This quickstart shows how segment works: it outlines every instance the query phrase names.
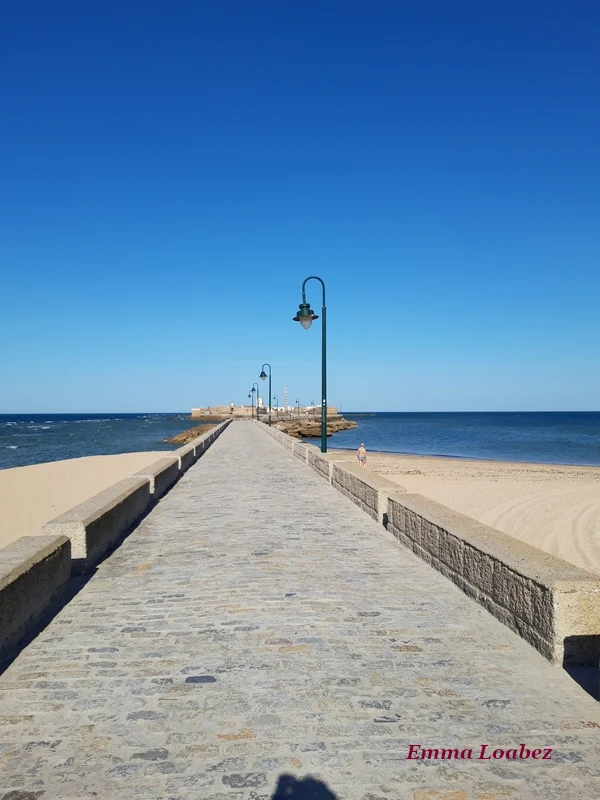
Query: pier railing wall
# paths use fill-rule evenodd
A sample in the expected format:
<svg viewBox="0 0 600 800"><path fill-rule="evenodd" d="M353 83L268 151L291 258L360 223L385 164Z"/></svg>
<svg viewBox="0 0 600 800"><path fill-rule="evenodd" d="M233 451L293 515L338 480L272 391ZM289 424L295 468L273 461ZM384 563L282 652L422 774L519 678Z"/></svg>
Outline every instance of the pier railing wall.
<svg viewBox="0 0 600 800"><path fill-rule="evenodd" d="M179 449L165 452L165 456L131 477L118 482L45 524L40 534L22 537L0 550L0 666L11 656L11 651L42 623L51 617L69 591L72 577L88 572L116 547L124 536L206 451L228 426L231 420L226 420Z"/></svg>
<svg viewBox="0 0 600 800"><path fill-rule="evenodd" d="M420 495L407 493L403 487L354 464L340 454L333 453L323 454L314 446L291 437L284 432L254 421L260 430L271 437L296 459L304 463L393 534L396 539L453 582L464 592L529 643L553 663L597 666L600 658L600 577Z"/></svg>

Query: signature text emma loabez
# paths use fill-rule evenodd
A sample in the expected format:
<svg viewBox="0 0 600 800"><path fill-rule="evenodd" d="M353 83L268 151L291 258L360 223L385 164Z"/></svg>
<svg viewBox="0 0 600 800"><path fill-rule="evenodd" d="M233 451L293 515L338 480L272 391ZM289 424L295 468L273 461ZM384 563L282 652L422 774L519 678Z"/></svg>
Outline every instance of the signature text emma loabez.
<svg viewBox="0 0 600 800"><path fill-rule="evenodd" d="M551 760L552 748L529 748L522 743L515 747L506 749L498 748L493 749L490 744L481 744L475 748L425 748L420 744L410 744L406 760L447 760L451 759L476 760L492 760L496 759L519 760L533 759L538 760Z"/></svg>

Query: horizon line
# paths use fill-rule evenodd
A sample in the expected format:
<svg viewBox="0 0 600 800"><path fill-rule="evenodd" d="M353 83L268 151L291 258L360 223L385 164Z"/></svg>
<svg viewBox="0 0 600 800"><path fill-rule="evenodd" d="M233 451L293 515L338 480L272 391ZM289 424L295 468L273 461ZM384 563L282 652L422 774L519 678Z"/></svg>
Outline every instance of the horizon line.
<svg viewBox="0 0 600 800"><path fill-rule="evenodd" d="M343 411L339 413L354 414L362 413L375 414L470 414L474 413L491 414L517 414L554 413L600 413L600 409L546 409L526 410L518 409L498 410L472 409L468 410L387 410L360 409ZM133 411L79 411L75 412L69 411L27 411L0 412L0 417L4 416L47 415L60 415L69 416L105 414L110 415L122 414L127 415L154 415L158 414L181 415L191 415L191 411L149 411L145 410ZM297 407L289 406L290 410Z"/></svg>

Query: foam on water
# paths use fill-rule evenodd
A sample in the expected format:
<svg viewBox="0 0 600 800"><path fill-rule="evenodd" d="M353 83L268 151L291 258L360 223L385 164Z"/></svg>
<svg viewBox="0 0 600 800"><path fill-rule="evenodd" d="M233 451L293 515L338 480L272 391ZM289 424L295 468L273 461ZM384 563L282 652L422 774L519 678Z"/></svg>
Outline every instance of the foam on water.
<svg viewBox="0 0 600 800"><path fill-rule="evenodd" d="M139 451L160 450L172 450L177 446L167 444L165 440L193 425L186 414L116 414L112 415L74 414L53 415L47 413L38 415L0 415L0 469L51 461L96 455L105 455Z"/></svg>

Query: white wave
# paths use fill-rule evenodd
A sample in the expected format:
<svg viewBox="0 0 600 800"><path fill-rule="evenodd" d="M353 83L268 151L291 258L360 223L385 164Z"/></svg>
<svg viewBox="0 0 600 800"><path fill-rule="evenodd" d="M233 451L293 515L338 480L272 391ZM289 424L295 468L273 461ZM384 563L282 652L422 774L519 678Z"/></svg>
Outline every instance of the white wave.
<svg viewBox="0 0 600 800"><path fill-rule="evenodd" d="M73 424L77 424L88 423L95 424L100 422L113 421L117 421L110 418L100 418L102 419L80 420L72 420Z"/></svg>

